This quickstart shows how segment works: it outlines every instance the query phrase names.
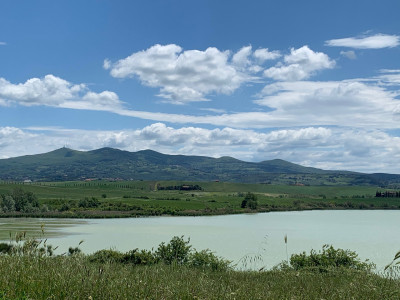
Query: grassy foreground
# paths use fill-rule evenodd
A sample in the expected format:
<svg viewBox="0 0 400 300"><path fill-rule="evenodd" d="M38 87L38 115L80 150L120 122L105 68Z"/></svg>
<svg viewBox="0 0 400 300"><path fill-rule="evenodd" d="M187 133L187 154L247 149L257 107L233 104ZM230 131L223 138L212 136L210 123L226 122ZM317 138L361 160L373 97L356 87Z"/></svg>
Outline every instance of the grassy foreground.
<svg viewBox="0 0 400 300"><path fill-rule="evenodd" d="M349 250L338 249L325 245L321 251L292 255L289 262L283 262L272 270L248 271L238 271L233 269L228 261L218 257L208 250L197 251L190 246L189 241L175 236L168 244L161 243L155 251L140 250L136 249L123 253L113 250L101 250L89 255L82 254L78 248L70 248L68 255L53 256L52 247L40 241L29 239L22 243L12 244L0 243L0 299L191 299L400 299L400 280L398 269L391 267L388 272L380 276L372 272L373 264L359 260L357 254ZM400 255L396 254L395 263Z"/></svg>
<svg viewBox="0 0 400 300"><path fill-rule="evenodd" d="M249 271L243 272L229 270L225 271L215 271L195 268L179 265L170 265L160 264L149 266L143 266L123 265L115 263L91 263L83 256L61 257L37 257L0 255L0 299L400 299L400 282L396 279L384 278L370 272L341 269L324 273L307 271L279 270L260 272Z"/></svg>

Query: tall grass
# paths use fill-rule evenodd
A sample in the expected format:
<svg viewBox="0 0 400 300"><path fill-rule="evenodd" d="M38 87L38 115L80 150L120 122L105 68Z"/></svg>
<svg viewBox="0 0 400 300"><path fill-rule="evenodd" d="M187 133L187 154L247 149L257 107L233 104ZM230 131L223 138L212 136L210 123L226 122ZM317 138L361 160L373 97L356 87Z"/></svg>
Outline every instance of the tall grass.
<svg viewBox="0 0 400 300"><path fill-rule="evenodd" d="M0 254L0 299L188 299L400 299L399 269L390 268L389 273L378 275L373 273L367 265L359 261L355 253L326 246L319 252L311 251L309 255L305 253L292 255L289 264L265 271L240 271L227 267L214 267L215 265L226 266L226 261L217 257L207 250L195 251L183 237L174 237L168 244L162 243L155 252L134 250L124 253L112 250L103 250L91 255L84 255L78 251L73 251L68 255L53 256L44 240L38 242L30 239L16 246L6 254Z"/></svg>
<svg viewBox="0 0 400 300"><path fill-rule="evenodd" d="M84 256L56 257L4 256L0 257L0 299L398 299L400 295L400 281L381 277L373 273L342 269L327 273L319 273L307 271L277 270L263 272L237 271L216 271L206 270L175 264L168 265L160 264L149 266L138 266L113 263L90 263Z"/></svg>

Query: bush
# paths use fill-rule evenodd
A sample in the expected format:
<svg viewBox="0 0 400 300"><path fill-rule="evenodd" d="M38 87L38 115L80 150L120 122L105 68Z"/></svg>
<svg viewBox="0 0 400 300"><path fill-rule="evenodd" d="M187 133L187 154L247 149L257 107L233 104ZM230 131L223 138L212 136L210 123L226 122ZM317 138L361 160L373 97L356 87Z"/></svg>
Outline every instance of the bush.
<svg viewBox="0 0 400 300"><path fill-rule="evenodd" d="M13 246L11 244L5 243L0 243L0 254L11 254L12 250L13 250Z"/></svg>
<svg viewBox="0 0 400 300"><path fill-rule="evenodd" d="M208 249L197 252L199 251L194 251L194 252L190 254L189 261L189 265L193 267L196 267L209 269L217 271L221 271L229 269L229 267L230 261L220 258L215 255Z"/></svg>
<svg viewBox="0 0 400 300"><path fill-rule="evenodd" d="M100 206L100 201L96 198L94 197L90 197L92 198L85 197L85 198L80 200L78 204L79 207L84 208L98 208L96 207Z"/></svg>
<svg viewBox="0 0 400 300"><path fill-rule="evenodd" d="M228 270L230 262L216 256L209 249L200 251L193 250L189 244L189 240L185 241L182 237L173 237L168 244L162 243L159 246L156 252L136 249L123 253L113 250L102 250L98 251L93 254L88 256L89 262L108 263L118 263L138 265L153 265L159 263L171 264L175 263L192 267L215 270Z"/></svg>
<svg viewBox="0 0 400 300"><path fill-rule="evenodd" d="M119 251L113 250L100 250L88 256L89 261L92 262L104 263L113 262L123 262L124 258L124 254L120 253Z"/></svg>
<svg viewBox="0 0 400 300"><path fill-rule="evenodd" d="M60 212L69 211L70 207L67 203L63 203L60 209L59 210Z"/></svg>
<svg viewBox="0 0 400 300"><path fill-rule="evenodd" d="M152 252L148 250L142 250L134 249L124 254L123 258L123 262L126 263L131 263L137 265L152 265L158 262L156 255Z"/></svg>
<svg viewBox="0 0 400 300"><path fill-rule="evenodd" d="M333 246L323 245L322 251L316 252L315 250L311 250L309 256L304 252L300 254L293 254L290 259L290 267L296 270L307 269L316 269L322 272L332 268L340 268L340 267L359 270L370 271L375 267L375 265L366 261L362 262L358 257L358 255L354 252L349 250L337 249L333 248Z"/></svg>
<svg viewBox="0 0 400 300"><path fill-rule="evenodd" d="M184 241L183 236L179 237L175 236L171 240L167 245L163 242L160 244L155 254L157 258L167 264L175 263L182 264L187 262L191 247L189 244L190 240Z"/></svg>
<svg viewBox="0 0 400 300"><path fill-rule="evenodd" d="M68 255L71 256L77 255L81 254L82 251L81 250L79 247L69 247L68 251Z"/></svg>
<svg viewBox="0 0 400 300"><path fill-rule="evenodd" d="M241 204L241 208L249 208L253 210L253 209L257 209L258 205L257 197L255 194L248 192L250 193L247 193L244 199Z"/></svg>

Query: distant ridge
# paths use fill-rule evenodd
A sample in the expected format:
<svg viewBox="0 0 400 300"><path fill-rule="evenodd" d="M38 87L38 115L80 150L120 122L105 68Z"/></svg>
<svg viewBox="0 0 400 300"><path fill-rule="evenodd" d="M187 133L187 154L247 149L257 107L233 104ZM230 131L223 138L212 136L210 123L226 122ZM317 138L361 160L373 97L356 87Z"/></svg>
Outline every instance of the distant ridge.
<svg viewBox="0 0 400 300"><path fill-rule="evenodd" d="M21 181L25 180L40 181L63 181L93 179L151 180L219 181L233 182L310 185L391 185L400 183L400 175L386 174L367 174L345 171L328 171L310 167L306 167L279 159L264 161L258 163L242 161L231 157L214 158L202 156L168 155L151 150L144 150L132 152L111 148L102 148L90 151L78 151L64 147L44 154L30 155L6 159L0 159L0 180Z"/></svg>

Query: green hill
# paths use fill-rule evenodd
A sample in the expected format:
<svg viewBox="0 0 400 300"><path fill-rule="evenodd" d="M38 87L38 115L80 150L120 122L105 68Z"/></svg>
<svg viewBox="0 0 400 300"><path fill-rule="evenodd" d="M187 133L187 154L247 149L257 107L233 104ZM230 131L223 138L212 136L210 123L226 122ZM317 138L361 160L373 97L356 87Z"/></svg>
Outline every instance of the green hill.
<svg viewBox="0 0 400 300"><path fill-rule="evenodd" d="M35 181L60 181L81 180L90 178L103 179L148 180L224 181L229 182L316 185L381 185L396 184L400 182L400 175L382 174L366 174L343 171L328 171L299 165L278 159L256 163L243 161L229 157L214 158L201 156L167 155L150 150L131 152L110 148L103 148L87 152L74 150L66 148L61 148L48 153L24 156L0 160L0 179L16 181L30 180Z"/></svg>

